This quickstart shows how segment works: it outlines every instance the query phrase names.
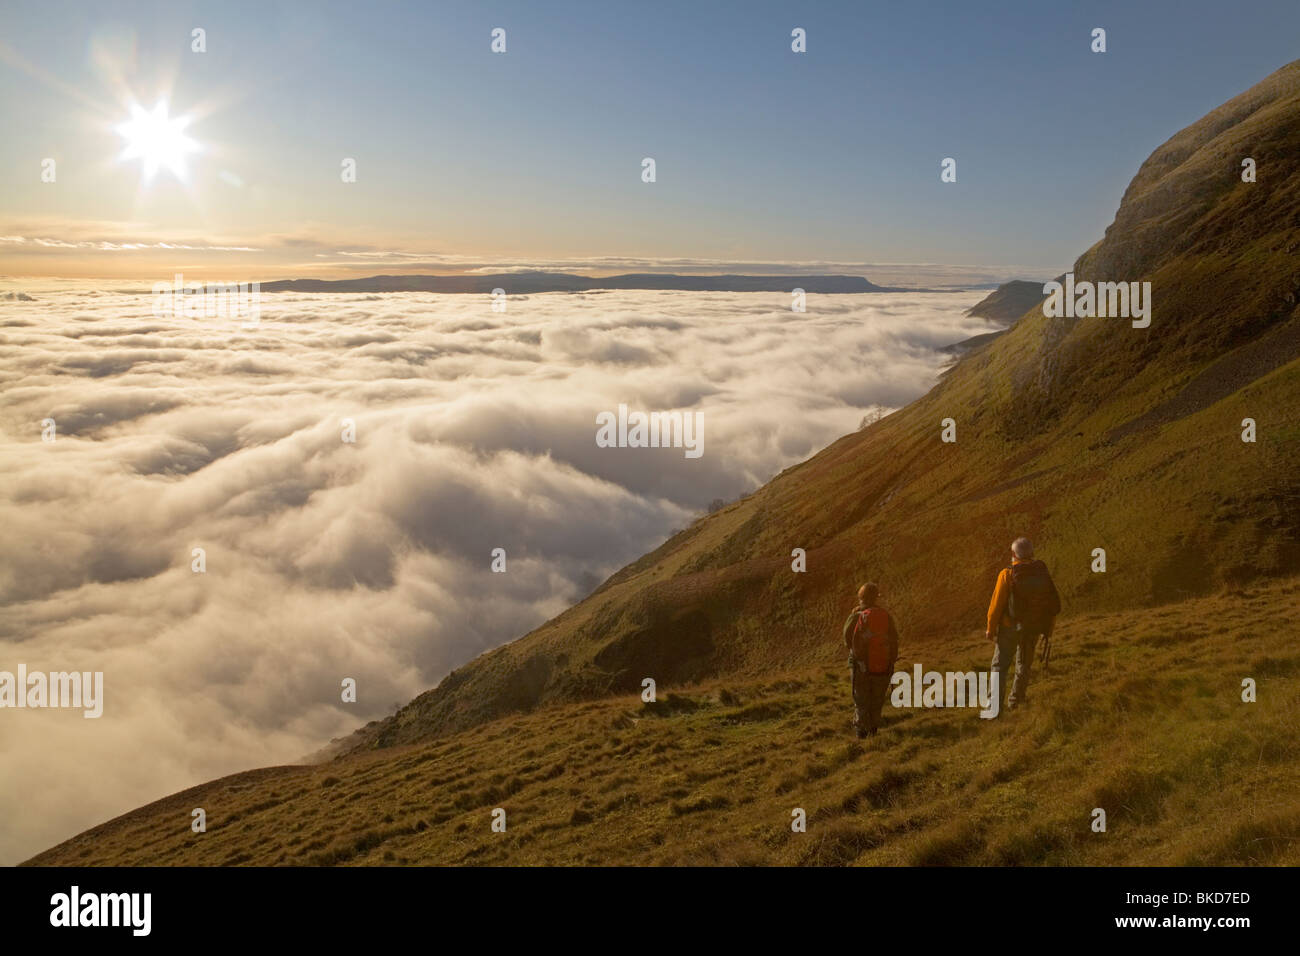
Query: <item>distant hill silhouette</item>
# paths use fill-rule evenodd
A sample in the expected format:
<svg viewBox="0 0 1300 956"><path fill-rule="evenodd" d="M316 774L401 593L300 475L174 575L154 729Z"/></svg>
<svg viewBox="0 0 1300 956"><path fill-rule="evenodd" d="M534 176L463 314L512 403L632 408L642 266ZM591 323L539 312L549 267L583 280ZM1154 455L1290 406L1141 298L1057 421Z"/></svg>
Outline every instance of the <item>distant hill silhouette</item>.
<svg viewBox="0 0 1300 956"><path fill-rule="evenodd" d="M1030 309L1044 301L1043 283L1021 280L1014 280L1001 285L993 292L967 311L968 315L989 319L1009 326L1019 319Z"/></svg>
<svg viewBox="0 0 1300 956"><path fill-rule="evenodd" d="M489 294L498 287L513 295L553 292L582 292L608 290L660 290L706 292L779 292L790 294L795 287L816 294L841 294L910 291L927 291L877 286L864 277L840 275L817 275L799 276L632 274L598 277L538 271L481 275L380 275L363 278L334 280L316 279L276 280L260 284L261 292L358 293L396 292L467 293Z"/></svg>
<svg viewBox="0 0 1300 956"><path fill-rule="evenodd" d="M1037 307L1045 298L1042 291L1043 283L1015 280L1003 284L974 306L967 310L967 315L984 318L1004 325L1008 328L979 334L945 347L942 351L959 356L989 344L1001 336L1031 309Z"/></svg>

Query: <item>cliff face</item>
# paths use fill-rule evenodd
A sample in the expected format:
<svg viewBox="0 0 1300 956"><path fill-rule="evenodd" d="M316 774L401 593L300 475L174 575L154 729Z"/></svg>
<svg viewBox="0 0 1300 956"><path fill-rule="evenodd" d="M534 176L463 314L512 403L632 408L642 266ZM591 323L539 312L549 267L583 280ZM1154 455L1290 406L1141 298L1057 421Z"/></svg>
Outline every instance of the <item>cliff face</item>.
<svg viewBox="0 0 1300 956"><path fill-rule="evenodd" d="M1074 272L1084 279L1155 273L1169 261L1181 256L1220 253L1235 256L1264 238L1294 231L1300 224L1300 186L1294 175L1300 163L1296 148L1296 114L1300 93L1300 64L1297 60L1170 138L1144 162L1126 191L1114 221L1101 241L1077 260ZM1242 182L1243 160L1256 160L1257 190Z"/></svg>
<svg viewBox="0 0 1300 956"><path fill-rule="evenodd" d="M1111 324L1047 322L1032 373L1023 377L1017 399L1033 408L1039 421L1066 416L1079 395L1116 390L1134 397L1158 390L1161 383L1177 388L1241 345L1274 333L1269 364L1250 356L1230 371L1221 366L1215 373L1230 388L1194 389L1182 410L1206 405L1300 355L1294 332L1281 329L1294 318L1300 289L1300 61L1288 65L1172 137L1145 162L1126 191L1114 221L1103 238L1074 263L1075 281L1151 281L1154 304L1153 326L1146 335L1108 335ZM1254 182L1243 182L1246 159L1254 160Z"/></svg>

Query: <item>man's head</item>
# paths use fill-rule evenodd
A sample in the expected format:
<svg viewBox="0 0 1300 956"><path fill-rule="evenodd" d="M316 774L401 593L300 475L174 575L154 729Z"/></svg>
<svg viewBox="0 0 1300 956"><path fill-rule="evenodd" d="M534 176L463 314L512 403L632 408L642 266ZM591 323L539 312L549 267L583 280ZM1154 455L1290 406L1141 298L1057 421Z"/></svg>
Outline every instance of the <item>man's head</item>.
<svg viewBox="0 0 1300 956"><path fill-rule="evenodd" d="M1034 552L1032 542L1026 537L1020 537L1014 540L1011 546L1012 554L1017 558L1024 560L1032 559Z"/></svg>
<svg viewBox="0 0 1300 956"><path fill-rule="evenodd" d="M858 591L858 598L860 603L864 606L871 606L875 604L879 597L879 588L877 584L873 583L863 583Z"/></svg>

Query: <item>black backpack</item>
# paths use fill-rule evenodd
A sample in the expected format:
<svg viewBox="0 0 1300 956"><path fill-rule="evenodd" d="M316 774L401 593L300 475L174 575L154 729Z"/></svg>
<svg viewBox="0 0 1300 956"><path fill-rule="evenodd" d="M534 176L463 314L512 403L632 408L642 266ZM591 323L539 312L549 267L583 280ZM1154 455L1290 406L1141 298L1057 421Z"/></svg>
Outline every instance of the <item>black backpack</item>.
<svg viewBox="0 0 1300 956"><path fill-rule="evenodd" d="M1045 564L1039 560L1010 565L1010 590L1007 606L1008 616L1023 630L1044 630L1061 611L1060 598Z"/></svg>

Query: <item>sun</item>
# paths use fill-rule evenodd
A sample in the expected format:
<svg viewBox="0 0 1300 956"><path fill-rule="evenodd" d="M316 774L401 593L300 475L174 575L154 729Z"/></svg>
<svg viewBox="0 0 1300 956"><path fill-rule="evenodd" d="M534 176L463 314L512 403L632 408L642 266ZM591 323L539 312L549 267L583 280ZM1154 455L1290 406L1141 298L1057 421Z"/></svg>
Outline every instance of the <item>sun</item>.
<svg viewBox="0 0 1300 956"><path fill-rule="evenodd" d="M131 105L131 118L117 127L116 132L126 140L126 147L118 159L123 160L140 159L142 163L142 175L145 182L152 180L160 168L167 171L183 182L186 176L185 159L187 153L198 151L200 146L183 132L190 121L187 117L169 118L167 100L160 100L150 113L135 103Z"/></svg>

